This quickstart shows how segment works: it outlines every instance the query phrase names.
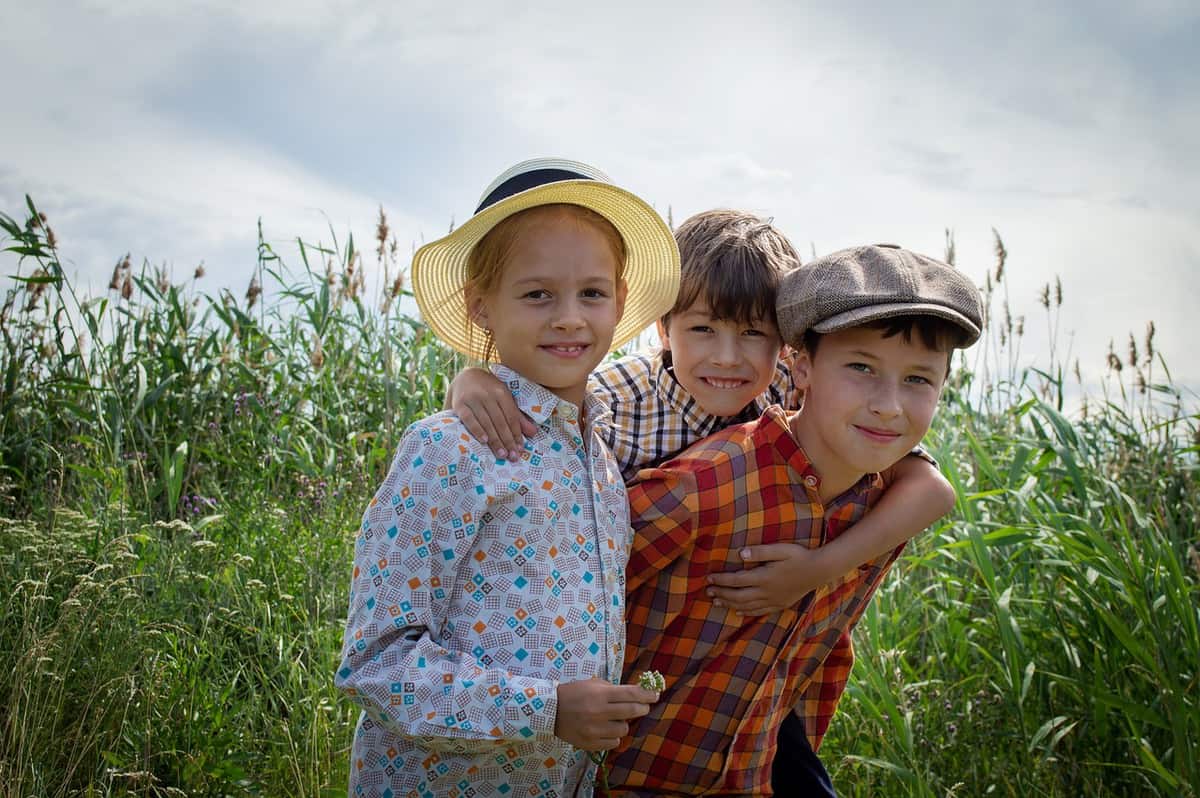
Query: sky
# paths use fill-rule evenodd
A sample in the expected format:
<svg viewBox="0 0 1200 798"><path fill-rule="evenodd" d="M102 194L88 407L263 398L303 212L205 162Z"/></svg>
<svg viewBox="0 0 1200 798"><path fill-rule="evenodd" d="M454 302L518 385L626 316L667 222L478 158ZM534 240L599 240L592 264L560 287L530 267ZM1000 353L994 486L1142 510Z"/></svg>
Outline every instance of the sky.
<svg viewBox="0 0 1200 798"><path fill-rule="evenodd" d="M69 275L84 292L101 293L121 256L167 266L179 280L204 263L202 290L244 292L255 264L257 225L288 264L298 265L296 238L327 244L352 232L366 249L382 206L403 249L438 237L471 213L482 189L507 166L531 156L556 155L593 163L675 220L712 207L741 207L773 218L806 259L854 244L890 242L940 257L953 230L958 266L982 286L995 265L993 229L1004 241L1009 312L1026 318L1021 361L1045 369L1052 336L1039 298L1043 285L1062 280L1056 351L1077 358L1090 390L1096 391L1111 340L1124 358L1130 333L1142 344L1148 321L1177 384L1200 392L1200 146L1200 5L1184 0L977 3L743 2L404 2L58 0L52 3L7 3L0 35L0 69L10 90L0 118L0 211L19 218L28 193L51 219Z"/></svg>

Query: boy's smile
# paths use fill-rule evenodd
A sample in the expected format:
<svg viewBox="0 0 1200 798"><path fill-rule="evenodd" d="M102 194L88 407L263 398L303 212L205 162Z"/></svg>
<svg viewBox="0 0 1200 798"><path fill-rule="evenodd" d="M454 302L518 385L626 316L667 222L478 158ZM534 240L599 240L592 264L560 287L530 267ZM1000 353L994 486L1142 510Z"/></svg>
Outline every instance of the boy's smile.
<svg viewBox="0 0 1200 798"><path fill-rule="evenodd" d="M707 414L719 417L736 416L772 383L782 345L780 335L774 323L767 319L758 319L747 322L713 318L709 309L704 304L696 304L686 310L672 315L666 326L658 323L664 349L670 350L674 376Z"/></svg>
<svg viewBox="0 0 1200 798"><path fill-rule="evenodd" d="M947 371L947 353L926 348L915 334L909 342L901 334L884 339L882 330L866 327L856 327L822 336L815 356L803 351L797 353L793 366L797 387L806 392L803 407L793 420L793 432L822 478L820 494L826 500L849 488L865 474L883 471L901 459L922 439L931 422Z"/></svg>

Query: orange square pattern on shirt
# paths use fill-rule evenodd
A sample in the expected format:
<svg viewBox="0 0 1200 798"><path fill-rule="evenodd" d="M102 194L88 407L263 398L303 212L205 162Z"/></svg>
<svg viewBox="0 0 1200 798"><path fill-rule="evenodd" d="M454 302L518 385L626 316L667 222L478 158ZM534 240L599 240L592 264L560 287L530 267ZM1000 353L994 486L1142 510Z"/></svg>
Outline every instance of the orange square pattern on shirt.
<svg viewBox="0 0 1200 798"><path fill-rule="evenodd" d="M788 430L786 413L773 406L757 421L732 427L705 440L659 468L644 469L629 490L635 538L627 570L627 636L626 681L645 669L662 671L668 685L650 713L634 723L622 747L610 753L610 780L621 794L769 794L777 731L784 717L797 704L816 746L840 698L853 657L849 634L902 546L809 595L800 605L772 615L743 618L715 605L705 594L707 574L741 568L738 552L745 545L791 541L814 548L837 537L876 501L883 487L878 475L869 475L825 507L818 498L819 477Z"/></svg>

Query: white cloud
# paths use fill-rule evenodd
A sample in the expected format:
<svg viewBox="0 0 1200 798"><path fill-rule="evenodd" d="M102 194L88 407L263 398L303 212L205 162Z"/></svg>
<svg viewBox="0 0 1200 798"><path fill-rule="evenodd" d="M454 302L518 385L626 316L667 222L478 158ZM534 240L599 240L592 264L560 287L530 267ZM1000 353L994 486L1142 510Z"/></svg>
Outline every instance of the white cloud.
<svg viewBox="0 0 1200 798"><path fill-rule="evenodd" d="M58 229L83 274L105 282L113 260L126 250L189 267L202 258L239 281L253 255L254 220L261 216L277 244L294 235L328 239L325 211L338 229L369 237L378 203L385 204L400 241L441 233L452 214L461 220L493 174L519 158L553 152L592 161L678 220L710 206L744 206L772 216L806 254L868 241L893 241L938 254L946 226L957 230L961 266L979 280L991 262L991 226L999 229L1009 247L1013 311L1036 318L1039 286L1061 274L1067 294L1063 326L1077 331L1075 348L1088 372L1101 367L1108 338L1158 322L1160 346L1183 376L1200 386L1200 368L1191 353L1200 266L1200 159L1196 53L1173 45L1200 20L1192 3L1080 8L1066 3L987 6L946 3L922 14L881 4L845 3L836 14L817 4L699 2L683 13L656 4L618 3L567 9L560 3L344 5L307 0L289 5L183 2L98 2L14 6L0 35L0 68L10 75L36 72L36 101L0 125L0 201L11 214L26 190L59 216Z"/></svg>

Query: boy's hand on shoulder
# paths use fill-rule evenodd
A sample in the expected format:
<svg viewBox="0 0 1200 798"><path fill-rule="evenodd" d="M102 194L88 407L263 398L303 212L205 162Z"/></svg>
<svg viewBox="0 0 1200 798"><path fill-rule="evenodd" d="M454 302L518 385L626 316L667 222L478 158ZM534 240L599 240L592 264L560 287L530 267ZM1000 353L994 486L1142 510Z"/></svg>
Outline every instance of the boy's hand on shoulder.
<svg viewBox="0 0 1200 798"><path fill-rule="evenodd" d="M835 578L825 572L819 552L795 543L779 543L745 547L741 551L743 561L748 567L743 570L708 575L707 592L717 606L725 606L742 615L761 615L774 613L798 604L808 593Z"/></svg>
<svg viewBox="0 0 1200 798"><path fill-rule="evenodd" d="M647 714L651 704L658 700L658 694L634 685L615 685L597 678L559 684L557 691L557 710L554 729L555 736L584 751L601 751L615 748L623 737L629 733L629 721Z"/></svg>
<svg viewBox="0 0 1200 798"><path fill-rule="evenodd" d="M450 410L457 414L469 434L478 441L487 445L499 459L514 456L522 450L524 438L534 436L537 426L519 410L507 386L491 373L480 368L468 368L455 377L450 386L447 398Z"/></svg>

